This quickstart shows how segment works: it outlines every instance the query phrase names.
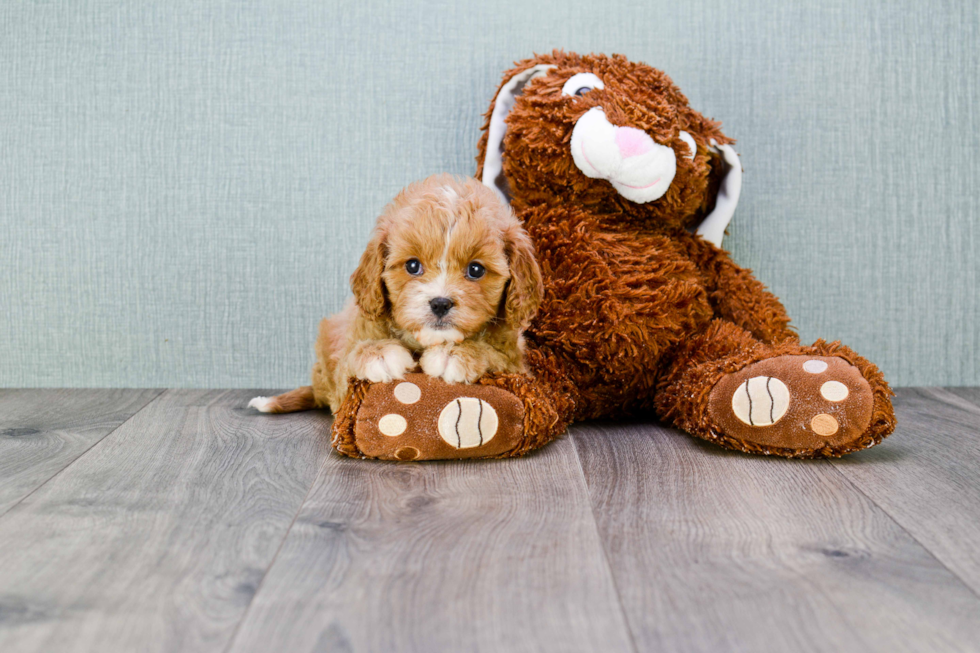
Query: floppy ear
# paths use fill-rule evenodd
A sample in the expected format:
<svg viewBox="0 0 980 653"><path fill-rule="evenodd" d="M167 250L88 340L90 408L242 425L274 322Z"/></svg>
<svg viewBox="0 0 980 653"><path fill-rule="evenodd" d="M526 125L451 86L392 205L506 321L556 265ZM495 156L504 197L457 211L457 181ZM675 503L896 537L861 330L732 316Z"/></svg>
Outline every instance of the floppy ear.
<svg viewBox="0 0 980 653"><path fill-rule="evenodd" d="M506 324L515 329L524 329L536 313L543 300L544 291L542 277L531 240L519 226L515 225L505 232L505 251L508 257L511 275L507 288L504 308Z"/></svg>
<svg viewBox="0 0 980 653"><path fill-rule="evenodd" d="M480 145L480 157L476 176L487 186L492 189L505 204L509 203L509 191L503 171L503 140L507 128L506 119L516 102L516 98L522 94L524 86L536 77L546 75L548 71L557 66L550 64L539 64L520 71L509 78L501 85L494 100Z"/></svg>
<svg viewBox="0 0 980 653"><path fill-rule="evenodd" d="M376 318L381 317L386 309L386 293L382 277L385 265L386 253L387 230L380 227L375 229L371 240L362 256L358 267L350 278L351 287L358 307L366 314Z"/></svg>
<svg viewBox="0 0 980 653"><path fill-rule="evenodd" d="M728 144L719 145L713 138L710 142L713 150L721 155L723 170L723 177L718 189L714 208L710 214L706 216L696 228L696 233L716 246L721 247L725 231L733 216L739 200L742 183L742 170L739 158L732 146Z"/></svg>

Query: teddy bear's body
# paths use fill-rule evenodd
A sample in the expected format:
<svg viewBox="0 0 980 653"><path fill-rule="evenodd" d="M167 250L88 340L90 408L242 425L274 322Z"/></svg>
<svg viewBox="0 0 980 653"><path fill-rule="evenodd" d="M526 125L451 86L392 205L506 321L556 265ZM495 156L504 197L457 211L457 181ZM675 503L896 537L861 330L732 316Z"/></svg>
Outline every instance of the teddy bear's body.
<svg viewBox="0 0 980 653"><path fill-rule="evenodd" d="M534 242L545 285L545 301L525 334L528 375L495 375L479 382L517 398L520 405L487 399L475 404L482 413L497 404L511 441L501 452L501 441L487 455L518 455L552 440L574 420L650 413L695 435L737 450L795 457L835 456L875 445L895 428L888 387L875 365L835 342L801 346L782 305L761 283L695 230L715 212L734 153L718 124L698 114L663 72L622 58L557 52L521 62L507 73L487 117L479 147L477 175L509 201ZM378 416L400 410L391 388L358 384L334 426L334 444L345 454L405 459L463 456L444 450L444 443L460 437L459 406L416 408L412 446L386 442L368 451L362 445ZM463 400L474 393L473 386L459 386L448 393ZM445 414L458 416L446 435ZM435 450L424 443L441 440Z"/></svg>
<svg viewBox="0 0 980 653"><path fill-rule="evenodd" d="M617 416L653 408L657 387L664 374L669 372L674 354L682 343L705 330L717 314L709 298L715 283L699 265L710 248L686 231L631 233L618 232L603 223L602 216L541 206L518 212L535 244L546 287L546 302L526 333L528 360L538 377L549 379L557 389L570 385L574 401L573 420Z"/></svg>
<svg viewBox="0 0 980 653"><path fill-rule="evenodd" d="M549 379L558 389L567 384L574 399L574 420L616 415L651 407L664 359L685 338L703 329L713 316L703 276L686 251L688 234L638 233L618 233L602 225L600 219L583 211L541 206L525 209L519 213L535 245L546 286L545 303L526 333L528 359L539 377Z"/></svg>

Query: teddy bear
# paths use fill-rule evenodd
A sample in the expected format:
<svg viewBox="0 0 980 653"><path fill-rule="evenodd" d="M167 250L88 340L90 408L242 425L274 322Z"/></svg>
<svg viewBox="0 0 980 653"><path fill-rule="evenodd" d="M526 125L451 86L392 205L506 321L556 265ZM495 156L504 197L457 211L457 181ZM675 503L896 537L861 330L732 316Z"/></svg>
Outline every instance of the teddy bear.
<svg viewBox="0 0 980 653"><path fill-rule="evenodd" d="M334 419L332 442L339 453L394 461L518 456L542 446L564 433L572 421L646 415L725 448L749 453L799 458L836 457L878 444L895 428L890 389L878 367L839 342L801 344L780 301L747 269L738 266L719 245L740 194L742 170L731 139L721 132L720 124L696 112L665 72L623 57L557 51L521 61L506 73L487 113L478 147L476 176L508 202L533 240L545 285L544 301L525 333L526 374L491 374L471 385L448 384L415 372L395 382L375 384L352 379L351 392ZM396 434L384 426L392 422L404 425Z"/></svg>

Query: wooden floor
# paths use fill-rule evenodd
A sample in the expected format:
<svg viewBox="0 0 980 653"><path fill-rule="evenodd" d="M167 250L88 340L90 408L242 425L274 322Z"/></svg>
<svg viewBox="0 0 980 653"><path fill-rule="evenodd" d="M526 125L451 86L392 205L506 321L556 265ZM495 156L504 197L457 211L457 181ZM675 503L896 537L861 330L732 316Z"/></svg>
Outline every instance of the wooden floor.
<svg viewBox="0 0 980 653"><path fill-rule="evenodd" d="M791 461L732 454L652 423L578 424L567 437L524 459L460 463L379 463L342 458L329 450L327 414L259 415L243 406L259 391L135 390L0 390L0 651L286 651L980 651L980 389L905 389L896 398L900 428L879 447L836 461Z"/></svg>

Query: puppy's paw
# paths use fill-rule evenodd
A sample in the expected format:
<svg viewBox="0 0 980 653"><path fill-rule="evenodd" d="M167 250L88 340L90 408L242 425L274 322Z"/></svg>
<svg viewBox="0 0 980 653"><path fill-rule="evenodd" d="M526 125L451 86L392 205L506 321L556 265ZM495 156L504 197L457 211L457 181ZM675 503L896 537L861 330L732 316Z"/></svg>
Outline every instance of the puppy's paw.
<svg viewBox="0 0 980 653"><path fill-rule="evenodd" d="M423 371L430 376L439 378L448 383L474 383L486 370L486 366L478 364L453 348L445 347L432 347L425 350L420 360L420 364Z"/></svg>
<svg viewBox="0 0 980 653"><path fill-rule="evenodd" d="M373 343L369 343L356 352L353 368L356 377L376 383L386 383L396 379L402 379L405 373L414 369L416 365L411 353L405 347L395 344L378 345Z"/></svg>

